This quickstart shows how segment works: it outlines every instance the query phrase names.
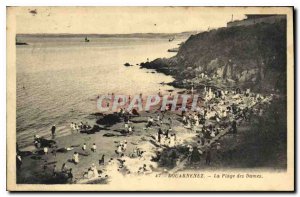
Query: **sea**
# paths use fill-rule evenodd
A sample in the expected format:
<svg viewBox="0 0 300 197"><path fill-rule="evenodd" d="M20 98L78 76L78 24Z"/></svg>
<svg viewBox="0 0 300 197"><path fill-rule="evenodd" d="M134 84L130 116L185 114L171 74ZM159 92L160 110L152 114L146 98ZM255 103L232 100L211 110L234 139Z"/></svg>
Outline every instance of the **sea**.
<svg viewBox="0 0 300 197"><path fill-rule="evenodd" d="M17 37L21 42L25 42L29 45L16 45L17 99L17 142L20 148L25 149L32 146L34 134L50 139L50 130L53 124L57 126L57 136L71 135L70 122L87 122L91 125L95 124L95 119L91 114L99 112L97 108L97 96L104 94L119 94L132 95L141 93L144 95L157 93L159 89L164 90L168 90L173 89L173 87L161 84L170 82L174 80L172 77L146 69L141 69L137 64L159 58L168 58L177 54L168 52L168 49L175 48L186 39L176 39L171 42L165 37L142 38L140 37L101 37L87 38L91 41L85 42L85 36L32 36ZM134 65L129 67L124 66L125 62Z"/></svg>

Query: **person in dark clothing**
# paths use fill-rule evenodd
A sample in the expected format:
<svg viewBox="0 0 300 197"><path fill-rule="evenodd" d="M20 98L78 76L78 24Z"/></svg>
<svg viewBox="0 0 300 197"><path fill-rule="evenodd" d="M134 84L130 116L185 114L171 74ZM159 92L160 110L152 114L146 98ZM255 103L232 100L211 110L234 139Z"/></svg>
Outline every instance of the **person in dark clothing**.
<svg viewBox="0 0 300 197"><path fill-rule="evenodd" d="M57 176L56 165L53 166L53 170L52 173L53 171L53 176Z"/></svg>
<svg viewBox="0 0 300 197"><path fill-rule="evenodd" d="M168 138L169 138L169 130L168 128L165 132L165 137Z"/></svg>
<svg viewBox="0 0 300 197"><path fill-rule="evenodd" d="M63 163L61 168L61 172L67 172L67 168L66 163Z"/></svg>
<svg viewBox="0 0 300 197"><path fill-rule="evenodd" d="M48 167L47 166L47 162L46 159L43 166L43 170L46 171Z"/></svg>
<svg viewBox="0 0 300 197"><path fill-rule="evenodd" d="M56 126L54 124L51 129L52 137L56 136L55 135L56 130Z"/></svg>
<svg viewBox="0 0 300 197"><path fill-rule="evenodd" d="M105 155L103 154L101 159L99 161L99 165L104 165L105 160L104 159Z"/></svg>
<svg viewBox="0 0 300 197"><path fill-rule="evenodd" d="M199 162L201 157L201 156L197 148L198 147L193 147L193 150L190 157L190 161L191 163L195 162Z"/></svg>
<svg viewBox="0 0 300 197"><path fill-rule="evenodd" d="M72 167L67 174L67 177L70 182L74 181L73 180Z"/></svg>
<svg viewBox="0 0 300 197"><path fill-rule="evenodd" d="M233 120L232 125L232 133L235 134L237 133L237 124L235 120Z"/></svg>
<svg viewBox="0 0 300 197"><path fill-rule="evenodd" d="M172 121L171 117L168 118L169 122L170 127L172 125Z"/></svg>
<svg viewBox="0 0 300 197"><path fill-rule="evenodd" d="M183 109L181 114L182 118L186 113L186 109Z"/></svg>
<svg viewBox="0 0 300 197"><path fill-rule="evenodd" d="M211 161L211 152L209 148L206 152L206 164L209 165L210 165Z"/></svg>
<svg viewBox="0 0 300 197"><path fill-rule="evenodd" d="M57 149L56 145L55 147L54 145L52 152L53 156L56 157Z"/></svg>
<svg viewBox="0 0 300 197"><path fill-rule="evenodd" d="M17 154L20 152L18 143L16 143L16 150Z"/></svg>
<svg viewBox="0 0 300 197"><path fill-rule="evenodd" d="M204 116L205 118L207 114L207 110L205 108L204 112Z"/></svg>
<svg viewBox="0 0 300 197"><path fill-rule="evenodd" d="M16 162L17 166L18 171L21 167L22 165L22 159L20 155L17 155L16 161L17 163Z"/></svg>
<svg viewBox="0 0 300 197"><path fill-rule="evenodd" d="M158 133L158 141L160 144L161 140L161 136L163 133L161 129L162 128L159 128Z"/></svg>

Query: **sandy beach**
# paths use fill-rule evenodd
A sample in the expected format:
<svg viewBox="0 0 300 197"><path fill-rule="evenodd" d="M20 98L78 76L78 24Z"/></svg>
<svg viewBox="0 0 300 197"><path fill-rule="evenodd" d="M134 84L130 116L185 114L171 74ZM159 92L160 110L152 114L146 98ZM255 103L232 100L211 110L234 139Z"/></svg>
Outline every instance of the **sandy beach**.
<svg viewBox="0 0 300 197"><path fill-rule="evenodd" d="M162 173L167 170L170 173L188 169L204 169L208 170L221 168L226 168L226 161L228 157L222 158L222 153L234 147L238 147L239 143L243 143L243 139L245 132L249 132L252 123L258 120L245 121L244 117L239 117L240 113L223 118L221 122L217 122L214 117L208 118L204 125L192 126L188 126L184 123L182 113L178 111L165 111L162 122L156 120L157 115L161 115L158 108L148 112L142 112L137 116L130 115L129 125L133 127L133 131L127 134L123 117L112 123L105 125L100 125L101 130L93 134L80 133L72 130L73 134L52 139L56 142L55 148L49 148L48 154L44 153L43 148L37 149L33 148L31 152L20 152L20 155L29 155L22 157L22 165L18 173L18 182L31 183L62 183L66 182L73 183L106 183L113 179L116 172L120 175L127 176L145 175L153 173ZM209 101L206 106L215 105L224 99L233 103L240 103L241 108L249 107L254 112L259 105L264 104L269 105L273 97L264 97L264 100L257 101L254 93L251 97L240 94L228 93L226 98ZM172 129L167 140L170 140L170 135L176 134L176 141L174 145L170 145L170 141L158 142L157 135L159 128L165 133L167 130ZM63 165L65 163L65 169L72 169L73 179L57 179ZM213 124L218 130L214 136L203 136L203 126L208 127ZM99 114L94 114L95 118L95 124L101 122L105 117L113 114ZM238 134L232 134L232 116L238 122ZM88 171L91 166L95 166L100 175L88 177ZM126 149L120 155L117 152L119 143L127 143ZM74 152L79 153L79 163L75 164L72 160ZM153 117L154 121L151 127L147 127L149 117ZM195 161L192 161L193 149L197 150ZM135 155L137 147L143 153L140 155ZM90 150L95 142L97 147L97 151ZM245 167L242 162L235 167ZM207 164L208 157L212 160L211 164ZM86 150L82 150L83 144L86 144ZM104 154L104 161L98 162ZM227 167L233 167L230 161ZM189 112L190 116L196 112ZM230 106L229 103L223 107ZM210 156L207 156L208 149ZM116 113L114 116L119 117Z"/></svg>

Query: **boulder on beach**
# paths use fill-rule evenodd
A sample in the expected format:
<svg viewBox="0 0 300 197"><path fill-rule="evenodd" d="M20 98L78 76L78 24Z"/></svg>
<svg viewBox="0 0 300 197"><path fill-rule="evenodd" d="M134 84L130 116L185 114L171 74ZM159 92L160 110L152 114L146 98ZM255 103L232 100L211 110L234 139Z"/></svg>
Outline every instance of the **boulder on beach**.
<svg viewBox="0 0 300 197"><path fill-rule="evenodd" d="M99 112L94 113L90 114L90 115L97 116L104 116L104 114Z"/></svg>
<svg viewBox="0 0 300 197"><path fill-rule="evenodd" d="M29 156L33 154L33 152L29 151L19 151L18 154L19 155L22 157Z"/></svg>
<svg viewBox="0 0 300 197"><path fill-rule="evenodd" d="M106 115L102 118L97 120L96 123L102 125L111 126L119 122L121 122L121 119L117 113L113 113L115 114L108 114Z"/></svg>
<svg viewBox="0 0 300 197"><path fill-rule="evenodd" d="M34 155L30 157L31 159L36 160L41 160L43 158L40 156Z"/></svg>
<svg viewBox="0 0 300 197"><path fill-rule="evenodd" d="M77 153L81 156L89 156L90 154L86 152L79 152Z"/></svg>
<svg viewBox="0 0 300 197"><path fill-rule="evenodd" d="M60 153L65 153L69 151L64 147L62 148L57 149L57 151L55 152Z"/></svg>
<svg viewBox="0 0 300 197"><path fill-rule="evenodd" d="M94 125L91 129L84 129L80 130L80 133L93 134L100 131L101 129L98 125Z"/></svg>
<svg viewBox="0 0 300 197"><path fill-rule="evenodd" d="M140 117L133 117L130 121L133 123L147 123L147 118L142 116L138 116Z"/></svg>
<svg viewBox="0 0 300 197"><path fill-rule="evenodd" d="M107 137L113 137L117 135L111 133L107 133L102 136Z"/></svg>
<svg viewBox="0 0 300 197"><path fill-rule="evenodd" d="M130 66L134 66L128 63L125 63L124 66L129 67Z"/></svg>
<svg viewBox="0 0 300 197"><path fill-rule="evenodd" d="M141 116L140 115L136 109L132 109L132 114L137 116Z"/></svg>
<svg viewBox="0 0 300 197"><path fill-rule="evenodd" d="M42 148L47 147L53 147L56 143L56 141L52 140L48 140L43 138L40 138L36 140L40 143L40 147Z"/></svg>

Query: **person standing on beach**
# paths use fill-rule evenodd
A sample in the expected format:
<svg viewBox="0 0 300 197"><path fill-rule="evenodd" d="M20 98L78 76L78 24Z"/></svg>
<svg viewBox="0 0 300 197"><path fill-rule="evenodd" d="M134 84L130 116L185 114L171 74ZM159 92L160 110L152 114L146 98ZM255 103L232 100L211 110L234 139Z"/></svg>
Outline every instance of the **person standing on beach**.
<svg viewBox="0 0 300 197"><path fill-rule="evenodd" d="M206 153L206 164L209 165L210 165L211 161L211 152L209 148Z"/></svg>
<svg viewBox="0 0 300 197"><path fill-rule="evenodd" d="M56 176L57 174L57 172L56 165L53 166L53 170L52 173L53 171L53 176Z"/></svg>
<svg viewBox="0 0 300 197"><path fill-rule="evenodd" d="M169 136L169 129L167 129L164 134L165 134L165 137L168 138Z"/></svg>
<svg viewBox="0 0 300 197"><path fill-rule="evenodd" d="M125 139L123 145L122 150L125 151L126 151L127 147L127 141Z"/></svg>
<svg viewBox="0 0 300 197"><path fill-rule="evenodd" d="M71 182L73 181L73 176L72 169L71 167L68 173L67 172L68 181Z"/></svg>
<svg viewBox="0 0 300 197"><path fill-rule="evenodd" d="M99 177L99 174L97 169L94 163L93 163L91 167L91 169L93 172L93 177L95 178Z"/></svg>
<svg viewBox="0 0 300 197"><path fill-rule="evenodd" d="M20 155L17 155L17 160L16 158L17 164L17 169L20 169L22 165L22 159Z"/></svg>
<svg viewBox="0 0 300 197"><path fill-rule="evenodd" d="M45 155L49 154L48 153L48 147L44 147L44 149L43 150Z"/></svg>
<svg viewBox="0 0 300 197"><path fill-rule="evenodd" d="M72 122L71 121L70 127L72 132L75 131L75 124Z"/></svg>
<svg viewBox="0 0 300 197"><path fill-rule="evenodd" d="M79 154L76 152L74 152L73 157L73 162L77 165L79 162Z"/></svg>
<svg viewBox="0 0 300 197"><path fill-rule="evenodd" d="M158 134L158 141L160 144L161 140L161 136L163 133L161 129L162 128L159 128L158 132L157 136Z"/></svg>
<svg viewBox="0 0 300 197"><path fill-rule="evenodd" d="M232 123L232 127L231 130L232 128L232 133L235 134L237 134L237 123L234 119Z"/></svg>
<svg viewBox="0 0 300 197"><path fill-rule="evenodd" d="M56 127L54 124L51 129L52 137L54 138L55 137Z"/></svg>
<svg viewBox="0 0 300 197"><path fill-rule="evenodd" d="M169 119L168 117L170 128L172 125L172 120L170 116Z"/></svg>
<svg viewBox="0 0 300 197"><path fill-rule="evenodd" d="M53 156L56 157L56 153L57 151L56 146L54 146L52 152Z"/></svg>
<svg viewBox="0 0 300 197"><path fill-rule="evenodd" d="M82 147L82 150L85 151L86 149L86 143L84 143Z"/></svg>
<svg viewBox="0 0 300 197"><path fill-rule="evenodd" d="M80 130L79 126L77 125L79 124L74 123L74 128L76 132L79 132Z"/></svg>
<svg viewBox="0 0 300 197"><path fill-rule="evenodd" d="M91 149L93 152L97 152L96 151L97 148L95 143L93 143L93 145Z"/></svg>
<svg viewBox="0 0 300 197"><path fill-rule="evenodd" d="M67 163L63 163L61 168L61 172L67 172L68 170L66 164Z"/></svg>

